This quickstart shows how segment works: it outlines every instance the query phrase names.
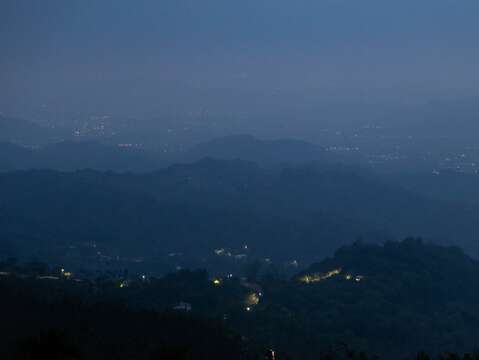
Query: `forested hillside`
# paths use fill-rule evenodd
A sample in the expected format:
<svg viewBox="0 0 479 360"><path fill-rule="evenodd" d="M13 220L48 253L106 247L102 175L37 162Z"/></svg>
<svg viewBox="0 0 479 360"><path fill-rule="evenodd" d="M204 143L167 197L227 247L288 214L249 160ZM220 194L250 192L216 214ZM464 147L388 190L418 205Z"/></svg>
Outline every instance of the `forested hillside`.
<svg viewBox="0 0 479 360"><path fill-rule="evenodd" d="M283 278L264 265L245 277L208 275L205 271L184 270L158 277L130 272L111 273L85 272L72 273L66 269L35 262L22 264L11 260L0 262L0 277L2 329L0 344L2 351L23 354L34 351L54 351L74 359L128 359L130 355L140 359L162 358L171 359L291 359L295 360L332 359L427 359L426 354L415 356L423 350L432 357L447 352L469 353L477 349L479 332L476 326L479 315L479 262L468 257L458 248L428 244L418 239L408 239L401 242L387 242L383 245L358 243L338 249L334 255L289 278ZM446 359L461 359L456 355ZM463 359L473 359L471 354Z"/></svg>

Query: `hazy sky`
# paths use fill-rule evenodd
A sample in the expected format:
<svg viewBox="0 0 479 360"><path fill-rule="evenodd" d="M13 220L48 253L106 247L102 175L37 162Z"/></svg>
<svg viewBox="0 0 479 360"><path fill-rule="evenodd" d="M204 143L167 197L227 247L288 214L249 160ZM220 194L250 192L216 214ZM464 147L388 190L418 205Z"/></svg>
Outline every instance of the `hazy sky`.
<svg viewBox="0 0 479 360"><path fill-rule="evenodd" d="M414 102L479 95L479 51L477 45L479 34L479 0L246 0L0 0L0 112L18 114L43 107L71 111L124 111L130 115L154 114L165 109L242 113L311 108L318 103L367 103L372 104Z"/></svg>

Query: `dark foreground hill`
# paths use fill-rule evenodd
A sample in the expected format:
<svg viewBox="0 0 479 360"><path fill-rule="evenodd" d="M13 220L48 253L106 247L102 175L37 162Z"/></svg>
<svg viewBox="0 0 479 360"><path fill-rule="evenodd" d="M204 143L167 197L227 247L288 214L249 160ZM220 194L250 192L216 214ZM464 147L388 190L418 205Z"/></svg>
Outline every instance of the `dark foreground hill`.
<svg viewBox="0 0 479 360"><path fill-rule="evenodd" d="M462 353L477 350L479 334L479 263L464 254L459 248L431 245L416 239L408 239L402 242L387 242L383 245L359 243L340 248L333 257L313 265L289 279L279 278L275 272L262 271L259 277L245 281L237 277L209 277L205 271L180 271L157 278L124 271L120 273L80 273L66 276L60 269L36 263L19 264L12 261L0 262L0 314L3 322L0 329L0 356L7 351L22 353L21 359L39 359L38 355L25 358L25 353L53 348L72 359L232 359L304 360L375 359L401 360L410 359L432 359L425 355L415 356L421 350L431 355L453 352ZM463 359L451 354L437 359ZM478 359L478 354L465 356L464 360Z"/></svg>
<svg viewBox="0 0 479 360"><path fill-rule="evenodd" d="M78 252L81 246L100 246L93 251L110 256L149 257L163 257L170 253L194 254L199 257L214 254L213 249L224 249L234 255L278 259L282 261L303 260L310 261L332 253L337 246L349 243L362 236L373 241L415 235L433 239L439 242L461 245L473 253L478 251L476 224L479 220L479 212L473 205L466 207L446 202L438 202L382 182L372 175L345 168L312 165L271 170L266 170L248 162L234 161L205 160L193 164L173 166L163 170L143 175L104 173L92 171L65 173L50 171L29 171L0 174L0 214L1 248L12 253L47 251L53 253Z"/></svg>
<svg viewBox="0 0 479 360"><path fill-rule="evenodd" d="M289 282L265 283L263 289L265 295L252 320L244 325L243 332L250 328L261 334L274 334L275 343L292 350L303 359L312 359L327 344L344 343L356 349L362 349L386 359L405 358L421 350L434 354L450 351L466 352L477 349L479 334L479 263L466 256L460 249L424 244L420 240L410 239L400 243L386 243L382 246L358 243L338 250L334 257L312 266Z"/></svg>
<svg viewBox="0 0 479 360"><path fill-rule="evenodd" d="M84 297L88 285L73 285L58 281L31 278L24 280L0 278L0 313L2 321L0 328L0 358L7 360L132 360L170 359L168 360L211 359L259 359L263 352L250 350L250 345L225 327L223 323L217 320L170 312L156 312L145 309L135 309L128 307L118 298L113 299L105 292L100 292L95 299Z"/></svg>

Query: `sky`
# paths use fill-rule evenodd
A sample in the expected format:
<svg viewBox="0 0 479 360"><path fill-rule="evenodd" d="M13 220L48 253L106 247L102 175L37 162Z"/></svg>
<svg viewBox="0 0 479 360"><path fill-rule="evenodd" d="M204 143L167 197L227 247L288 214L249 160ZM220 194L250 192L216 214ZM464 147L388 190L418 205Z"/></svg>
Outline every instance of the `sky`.
<svg viewBox="0 0 479 360"><path fill-rule="evenodd" d="M479 50L477 46L479 35L479 2L475 0L294 0L60 0L1 0L0 8L0 112L20 116L36 116L41 109L66 113L85 112L125 113L129 116L150 117L169 111L181 113L205 112L243 116L314 113L319 106L358 104L372 106L386 106L475 97L479 92Z"/></svg>

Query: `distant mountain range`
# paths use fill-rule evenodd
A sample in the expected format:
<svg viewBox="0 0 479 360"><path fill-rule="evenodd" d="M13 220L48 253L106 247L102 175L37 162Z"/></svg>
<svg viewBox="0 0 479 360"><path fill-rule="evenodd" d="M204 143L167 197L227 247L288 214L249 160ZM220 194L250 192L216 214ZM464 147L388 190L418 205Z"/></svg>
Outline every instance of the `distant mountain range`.
<svg viewBox="0 0 479 360"><path fill-rule="evenodd" d="M8 142L0 144L0 231L5 252L63 250L70 245L92 241L104 245L105 251L118 254L161 255L170 252L209 254L216 248L230 248L239 251L247 243L259 257L274 257L285 260L295 257L310 261L331 253L337 246L348 243L362 236L374 241L411 236L422 236L444 243L461 245L473 255L479 255L478 232L475 225L479 222L479 201L461 202L451 197L439 196L440 188L428 193L427 186L414 187L411 179L384 179L361 167L352 159L339 157L314 144L295 140L261 140L244 134L216 139L198 145L182 153L155 153L132 147L121 147L89 142L56 142L32 149ZM471 189L475 179L468 181Z"/></svg>
<svg viewBox="0 0 479 360"><path fill-rule="evenodd" d="M350 159L334 155L317 145L301 141L289 139L269 141L262 140L246 135L239 135L220 138L199 144L182 153L161 153L130 147L113 146L89 141L65 141L49 144L36 149L27 148L11 143L0 143L0 171L6 171L30 169L52 169L66 171L85 169L144 172L150 171L176 163L190 163L206 158L230 160L238 159L254 162L267 167L290 164L303 164L311 162L315 162L326 165L338 163L355 163Z"/></svg>
<svg viewBox="0 0 479 360"><path fill-rule="evenodd" d="M297 164L315 162L326 164L341 163L352 163L359 159L336 155L330 152L318 145L299 140L290 139L268 140L262 140L250 135L235 135L233 136L227 136L199 144L195 146L180 156L179 160L191 162L199 160L203 158L211 158L229 160L239 159L253 162L268 166L283 164Z"/></svg>
<svg viewBox="0 0 479 360"><path fill-rule="evenodd" d="M412 235L425 237L443 243L461 245L474 255L479 253L476 224L479 220L479 211L475 205L468 206L429 199L381 181L372 174L354 172L344 167L327 168L315 165L288 167L280 169L264 169L252 163L238 160L213 160L209 159L190 164L172 166L156 172L141 175L106 173L91 171L64 173L53 171L25 171L0 174L0 230L3 247L14 252L34 251L61 252L69 247L88 242L95 242L105 253L130 256L161 257L171 252L193 254L198 257L212 255L214 249L228 249L237 254L244 253L243 246L248 245L248 254L263 258L311 261L328 255L337 247L362 237L375 241Z"/></svg>

